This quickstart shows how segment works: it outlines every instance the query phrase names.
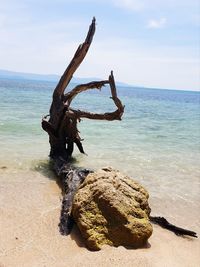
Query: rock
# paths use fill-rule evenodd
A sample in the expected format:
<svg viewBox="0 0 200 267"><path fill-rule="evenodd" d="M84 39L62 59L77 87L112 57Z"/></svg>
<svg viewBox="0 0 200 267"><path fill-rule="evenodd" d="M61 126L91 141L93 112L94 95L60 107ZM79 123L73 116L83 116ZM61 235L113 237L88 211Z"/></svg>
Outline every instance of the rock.
<svg viewBox="0 0 200 267"><path fill-rule="evenodd" d="M74 219L78 226L87 246L91 250L100 250L103 245L121 246L120 245L135 248L144 246L152 233L152 227L149 220L150 209L148 203L148 193L141 185L119 172L108 167L93 173L89 174L79 188L74 197L72 208L72 214Z"/></svg>

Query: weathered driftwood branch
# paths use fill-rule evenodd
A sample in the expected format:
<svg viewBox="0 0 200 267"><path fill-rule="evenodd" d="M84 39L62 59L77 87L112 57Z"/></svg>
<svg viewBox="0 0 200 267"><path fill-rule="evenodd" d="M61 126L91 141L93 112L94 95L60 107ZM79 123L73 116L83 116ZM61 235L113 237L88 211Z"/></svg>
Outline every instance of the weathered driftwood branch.
<svg viewBox="0 0 200 267"><path fill-rule="evenodd" d="M50 110L49 119L46 117L43 118L42 123L42 127L49 135L49 140L51 148L50 157L54 159L61 157L67 161L68 161L72 154L74 148L74 144L76 144L80 152L84 154L84 151L79 134L77 127L77 122L79 122L80 118L84 118L104 120L121 120L121 117L124 111L124 107L121 102L117 95L113 73L112 71L108 80L99 81L95 81L85 84L79 85L70 91L65 94L65 88L69 83L74 73L85 57L90 46L95 32L95 17L92 21L87 36L84 43L79 46L73 58L62 76L55 89L53 95L53 99ZM110 85L112 98L114 102L117 107L117 110L113 112L101 114L96 114L88 112L73 109L70 105L75 97L80 93L87 90L92 89L101 89L106 84Z"/></svg>
<svg viewBox="0 0 200 267"><path fill-rule="evenodd" d="M61 212L60 221L59 225L60 233L64 235L68 235L71 231L74 223L73 218L71 214L71 209L74 195L77 190L77 189L82 182L83 182L85 178L91 171L87 169L83 169L75 168L72 166L64 164L63 167L65 168L61 170L58 167L58 172L60 173L59 177L61 178L63 191L63 198Z"/></svg>
<svg viewBox="0 0 200 267"><path fill-rule="evenodd" d="M71 80L73 75L85 57L92 42L95 31L95 19L94 17L90 26L84 43L79 46L72 59L62 76L55 89L53 95L52 103L50 108L49 115L42 118L42 128L49 134L50 152L50 157L53 162L53 167L55 172L60 179L63 191L63 199L61 215L60 228L61 233L65 234L69 233L73 223L71 215L71 207L74 194L77 188L89 172L88 170L79 169L74 167L70 164L70 160L74 147L75 143L81 153L85 153L82 144L77 125L81 118L97 119L104 120L120 120L124 111L124 107L117 95L113 72L110 73L109 80L95 81L85 84L78 85L73 89L65 93L65 90ZM111 96L117 108L115 111L107 113L97 114L74 109L71 106L72 100L80 93L92 89L101 89L104 85L109 85L111 90Z"/></svg>
<svg viewBox="0 0 200 267"><path fill-rule="evenodd" d="M150 217L150 221L161 226L162 227L169 230L173 232L177 235L181 236L186 235L193 237L196 237L197 239L197 233L196 233L193 231L178 227L170 223L163 217L155 216L157 217L151 216Z"/></svg>
<svg viewBox="0 0 200 267"><path fill-rule="evenodd" d="M109 83L109 81L107 80L103 81L95 81L85 84L78 85L73 89L69 92L64 95L64 97L65 105L69 106L76 95L87 90L92 89L98 89L100 90L104 85Z"/></svg>
<svg viewBox="0 0 200 267"><path fill-rule="evenodd" d="M112 98L114 102L117 107L117 110L113 112L100 114L98 113L94 113L78 110L74 110L76 109L69 108L68 112L66 112L66 115L71 118L78 118L76 119L83 118L93 119L102 120L106 120L110 121L115 120L121 120L124 110L124 106L122 104L120 100L117 96L114 80L114 78L112 72L111 73L110 77L112 77L112 78L109 82L111 89Z"/></svg>

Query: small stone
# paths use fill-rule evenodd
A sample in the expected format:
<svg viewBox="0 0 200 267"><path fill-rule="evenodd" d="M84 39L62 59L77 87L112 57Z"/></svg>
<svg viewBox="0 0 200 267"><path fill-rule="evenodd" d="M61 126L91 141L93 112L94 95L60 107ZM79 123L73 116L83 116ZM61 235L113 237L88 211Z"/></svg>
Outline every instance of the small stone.
<svg viewBox="0 0 200 267"><path fill-rule="evenodd" d="M7 169L7 166L2 166L1 169Z"/></svg>

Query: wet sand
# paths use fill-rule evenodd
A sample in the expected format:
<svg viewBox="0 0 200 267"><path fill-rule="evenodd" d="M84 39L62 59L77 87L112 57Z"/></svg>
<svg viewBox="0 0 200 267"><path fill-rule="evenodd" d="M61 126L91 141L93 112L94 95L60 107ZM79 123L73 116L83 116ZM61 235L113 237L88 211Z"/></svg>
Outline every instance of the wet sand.
<svg viewBox="0 0 200 267"><path fill-rule="evenodd" d="M60 189L50 173L48 174L32 171L11 172L6 169L1 169L0 174L0 267L70 267L93 267L120 266L127 267L131 266L154 267L174 267L178 266L183 267L196 267L200 266L200 239L186 238L179 237L168 231L163 229L158 226L154 226L153 234L149 241L147 247L135 250L122 247L115 248L106 246L99 252L91 252L86 249L77 228L74 229L71 235L67 236L61 236L58 229L59 218L62 199Z"/></svg>

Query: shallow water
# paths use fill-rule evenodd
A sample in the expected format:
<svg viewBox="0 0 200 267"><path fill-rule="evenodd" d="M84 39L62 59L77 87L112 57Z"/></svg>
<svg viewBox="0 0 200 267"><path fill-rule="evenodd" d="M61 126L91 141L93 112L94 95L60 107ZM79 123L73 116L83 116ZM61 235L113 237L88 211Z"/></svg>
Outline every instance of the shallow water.
<svg viewBox="0 0 200 267"><path fill-rule="evenodd" d="M83 145L88 156L81 155L76 148L74 155L78 165L95 169L108 165L114 167L131 176L147 187L150 193L153 209L163 214L170 214L174 218L189 217L192 209L194 219L192 223L195 228L198 223L200 206L200 117L200 92L194 92L118 87L118 94L125 105L125 113L122 121L111 122L84 120L79 124L79 129L84 140ZM0 145L1 149L0 158L0 167L8 167L0 170L12 173L33 170L44 170L48 168L48 159L49 147L47 134L42 130L40 125L42 116L48 114L52 94L55 84L51 82L46 82L7 80L0 80ZM109 90L105 88L100 91L89 91L78 96L72 106L97 112L106 112L115 109L109 95Z"/></svg>

